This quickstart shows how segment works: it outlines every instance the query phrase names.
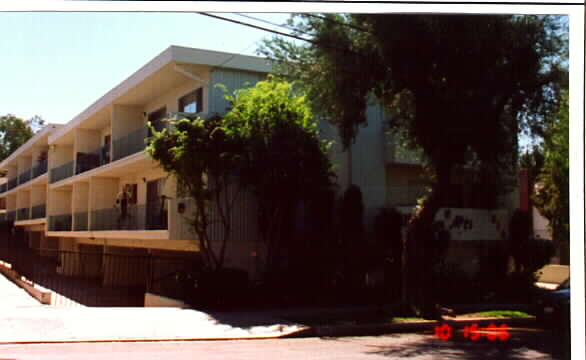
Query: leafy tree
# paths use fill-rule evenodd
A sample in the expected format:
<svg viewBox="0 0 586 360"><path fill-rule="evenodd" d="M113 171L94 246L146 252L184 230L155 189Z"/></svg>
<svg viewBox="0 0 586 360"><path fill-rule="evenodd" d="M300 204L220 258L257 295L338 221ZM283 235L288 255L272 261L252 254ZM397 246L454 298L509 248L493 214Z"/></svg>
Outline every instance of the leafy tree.
<svg viewBox="0 0 586 360"><path fill-rule="evenodd" d="M328 191L332 182L331 164L326 154L329 144L319 139L317 124L306 97L290 83L271 77L265 81L261 81L253 88L237 90L234 96L227 96L233 105L230 111L225 115L224 123L228 136L235 138L244 146L240 171L240 180L244 186L251 190L257 199L260 230L267 246L267 269L274 269L278 262L281 247L291 239L293 222L295 211L302 199L308 201Z"/></svg>
<svg viewBox="0 0 586 360"><path fill-rule="evenodd" d="M391 115L390 127L404 137L412 148L420 148L433 182L431 191L420 203L410 222L407 246L412 299L419 302L431 299L433 294L424 294L426 274L436 260L426 244L433 239L435 214L450 198L450 179L453 170L466 163L471 155L476 159L477 169L484 179L505 191L510 187L516 164L516 139L520 131L537 133L544 128L544 115L556 108L560 79L564 78L562 54L567 53L567 39L561 32L564 24L559 18L547 16L392 15L322 15L304 14L293 18L290 22L297 34L311 37L311 43L297 44L278 38L266 42L260 52L274 60L280 72L298 80L306 87L315 109L338 128L345 148L351 144L361 125L366 124L366 105L373 95Z"/></svg>
<svg viewBox="0 0 586 360"><path fill-rule="evenodd" d="M238 194L242 190L234 178L236 166L244 147L226 134L220 116L214 116L206 120L199 118L176 118L166 119L174 130L165 129L158 131L152 127L153 134L147 149L148 153L159 162L163 169L176 177L179 187L185 195L193 199L195 208L192 221L192 227L199 240L206 267L213 271L222 271L231 229L231 212ZM210 226L221 226L221 239L212 239L209 232Z"/></svg>
<svg viewBox="0 0 586 360"><path fill-rule="evenodd" d="M175 176L187 195L194 200L195 210L192 226L199 239L206 262L213 269L222 269L232 229L231 224L232 213L239 196L244 191L251 191L256 197L258 203L260 228L268 250L268 267L275 267L280 247L290 233L295 207L301 199L309 199L315 194L330 187L330 162L325 154L327 143L318 140L316 123L303 95L297 93L291 84L274 79L258 82L255 88L237 90L234 96L226 96L232 103L232 108L224 117L216 116L210 119L167 119L171 124L172 132L165 129L160 132L153 129L153 137L147 149L149 153L166 171ZM214 244L215 240L210 238L208 228L216 222L222 227L222 238Z"/></svg>
<svg viewBox="0 0 586 360"><path fill-rule="evenodd" d="M553 240L560 252L561 262L565 264L569 264L569 105L567 91L563 96L559 110L550 126L545 133L543 148L544 156L543 168L536 181L536 188L532 198L538 210L548 221Z"/></svg>
<svg viewBox="0 0 586 360"><path fill-rule="evenodd" d="M0 116L0 161L5 159L33 136L35 132L41 129L44 124L44 120L40 116L35 116L29 120L24 120L11 114Z"/></svg>

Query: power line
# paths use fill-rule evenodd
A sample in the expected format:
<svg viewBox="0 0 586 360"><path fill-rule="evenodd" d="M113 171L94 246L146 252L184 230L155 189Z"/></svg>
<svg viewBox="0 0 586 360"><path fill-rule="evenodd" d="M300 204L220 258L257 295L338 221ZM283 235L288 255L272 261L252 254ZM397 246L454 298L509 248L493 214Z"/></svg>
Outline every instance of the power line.
<svg viewBox="0 0 586 360"><path fill-rule="evenodd" d="M293 27L287 25L279 24L260 18L241 13L235 13L236 15L247 18L257 21L265 23L271 25L287 29L288 30L298 31L297 29L291 28ZM305 35L308 33L302 32L301 33Z"/></svg>
<svg viewBox="0 0 586 360"><path fill-rule="evenodd" d="M310 43L320 47L328 48L332 49L349 54L357 56L362 56L360 54L348 49L340 48L319 42L314 40L308 39L295 35L282 32L277 30L273 30L268 28L252 24L224 17L203 12L198 12L198 14L214 18L225 21L231 22L236 24L245 26L272 33L283 36L292 38Z"/></svg>
<svg viewBox="0 0 586 360"><path fill-rule="evenodd" d="M236 20L224 17L203 12L199 12L198 14L230 22L249 27L283 36L290 37L298 40L305 41L311 43L315 45L321 45L316 41L308 39L298 36L291 34L286 33L276 30L274 30L256 25Z"/></svg>

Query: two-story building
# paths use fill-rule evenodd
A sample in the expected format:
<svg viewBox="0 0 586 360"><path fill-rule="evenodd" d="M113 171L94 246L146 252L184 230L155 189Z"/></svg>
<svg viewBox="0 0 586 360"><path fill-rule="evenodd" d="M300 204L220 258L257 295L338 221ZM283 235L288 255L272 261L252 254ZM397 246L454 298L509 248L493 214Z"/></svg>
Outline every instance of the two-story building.
<svg viewBox="0 0 586 360"><path fill-rule="evenodd" d="M190 204L177 196L176 181L162 170L144 150L149 133L147 121L160 128L165 126L160 120L176 113L197 113L204 117L208 114L225 113L229 105L222 90L215 84L223 84L231 91L254 84L265 77L271 68L266 59L183 47L171 46L64 125L50 125L46 127L0 164L0 170L7 171L8 182L0 187L0 200L6 202L6 213L1 220L14 221L14 226L23 227L32 248L53 249L75 253L89 253L121 255L100 258L64 257L59 263L61 273L74 276L88 276L101 279L103 285L139 285L145 282L146 263L114 263L125 255L157 255L175 257L198 256L199 244L189 225ZM248 258L228 256L227 265L248 267ZM132 271L122 271L122 266L132 266Z"/></svg>
<svg viewBox="0 0 586 360"><path fill-rule="evenodd" d="M149 133L147 121L160 128L166 125L160 120L175 113L224 114L228 109L229 104L217 84L223 84L230 91L251 86L265 78L272 66L263 58L181 47L171 46L64 125L49 124L0 164L0 171L7 172L7 182L0 185L0 203L5 202L5 211L0 213L0 222L7 222L23 228L31 249L50 249L70 254L57 261L59 274L97 279L105 286L144 286L149 271L148 260L128 262L126 256L145 259L149 256L159 256L197 258L200 246L189 222L192 211L189 201L178 196L176 181L158 166L145 151ZM359 185L363 193L366 225L368 229L381 208L394 207L406 212L412 209L425 187L422 165L414 154L401 150L396 140L388 131L388 122L382 107L372 104L368 109L368 127L361 128L355 143L344 152L338 140L329 155L337 167L339 196L351 184ZM503 197L498 210L454 208L452 214L469 218L476 226L470 229L454 229L452 239L470 243L476 240L499 240L505 237L507 210L516 207L510 197ZM231 241L225 265L246 270L251 278L257 277L259 255L255 235L256 218L252 216L238 216L233 225L235 241ZM337 140L337 129L323 122L320 126L322 137ZM239 209L241 215L247 213L247 209ZM96 254L87 258L82 254Z"/></svg>

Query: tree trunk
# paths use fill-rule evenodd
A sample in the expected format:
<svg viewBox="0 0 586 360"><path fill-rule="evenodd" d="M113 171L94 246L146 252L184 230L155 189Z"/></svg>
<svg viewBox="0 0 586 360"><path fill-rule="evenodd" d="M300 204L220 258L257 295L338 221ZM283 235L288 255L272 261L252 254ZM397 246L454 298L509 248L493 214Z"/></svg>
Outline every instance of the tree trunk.
<svg viewBox="0 0 586 360"><path fill-rule="evenodd" d="M435 259L433 249L435 244L431 243L434 239L434 225L437 212L442 207L449 192L450 173L451 167L447 165L436 166L436 182L430 195L412 217L408 226L406 247L407 263L406 269L407 273L406 279L408 283L405 287L407 293L404 297L408 302L421 310L425 317L435 318L439 316L435 311L435 294L433 284L430 280Z"/></svg>

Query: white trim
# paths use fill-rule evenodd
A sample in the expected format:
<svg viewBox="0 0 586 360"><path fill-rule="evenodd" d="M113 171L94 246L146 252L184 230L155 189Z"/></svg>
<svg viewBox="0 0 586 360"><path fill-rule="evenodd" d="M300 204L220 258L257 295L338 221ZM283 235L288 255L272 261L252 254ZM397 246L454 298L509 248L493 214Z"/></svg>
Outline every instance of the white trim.
<svg viewBox="0 0 586 360"><path fill-rule="evenodd" d="M64 126L60 124L48 124L38 132L9 156L0 163L0 170L5 170L10 163L15 160L24 152L31 148L39 142L44 137L48 135L52 132Z"/></svg>

